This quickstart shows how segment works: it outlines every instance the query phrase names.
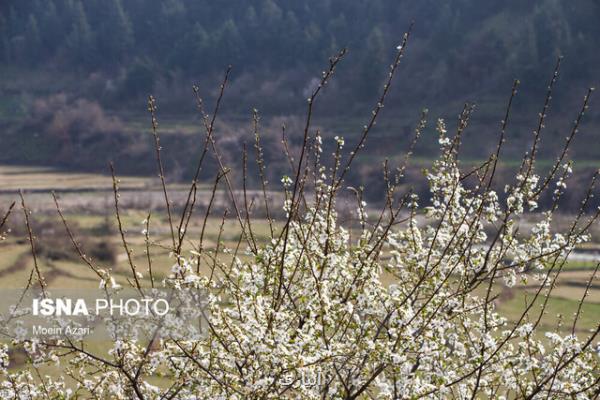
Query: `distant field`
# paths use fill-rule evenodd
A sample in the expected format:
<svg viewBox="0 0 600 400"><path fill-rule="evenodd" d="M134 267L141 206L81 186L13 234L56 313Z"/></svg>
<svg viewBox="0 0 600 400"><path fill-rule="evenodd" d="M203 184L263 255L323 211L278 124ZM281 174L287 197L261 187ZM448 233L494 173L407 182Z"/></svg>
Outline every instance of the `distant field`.
<svg viewBox="0 0 600 400"><path fill-rule="evenodd" d="M12 166L6 166L0 165L0 211L14 201L18 201L18 190L24 190L28 206L33 210L44 213L53 213L56 209L50 193L54 191L58 194L62 206L69 212L77 212L84 215L88 218L105 215L112 212L113 204L113 198L112 177L106 174L67 172L48 167ZM127 209L151 210L164 207L164 200L160 180L156 177L143 177L117 176L120 193L123 207ZM190 185L186 183L173 183L167 181L170 197L176 207L184 204ZM197 187L198 206L202 206L210 198L210 187L200 183ZM218 192L215 199L217 205L226 200L226 193ZM274 198L279 194L273 193Z"/></svg>
<svg viewBox="0 0 600 400"><path fill-rule="evenodd" d="M110 261L96 261L99 266L112 269L118 282L125 286L131 273L126 255L121 245L113 213L112 180L110 176L84 173L68 173L49 168L8 166L0 166L0 210L4 210L9 203L18 199L16 190L25 190L28 206L32 208L36 241L46 252L39 255L40 268L52 288L93 288L98 286L98 277L74 255L71 244L57 216L49 192L56 189L66 216L86 252L95 246L106 246ZM133 259L138 271L142 273L144 283L149 284L148 265L142 223L148 212L152 210L150 229L152 237L151 256L153 272L157 283L168 276L175 261L169 254L169 229L159 180L136 177L120 177L122 216L127 239L133 252ZM595 242L585 246L564 267L564 271L551 295L546 313L542 318L542 325L553 330L559 320L563 321L562 330L567 331L600 253L600 244ZM0 288L22 287L26 282L33 264L25 231L17 225L23 216L17 207L14 217L17 224L6 240L0 242ZM201 273L210 273L213 263L214 252L220 239L218 259L229 262L231 255L222 252L223 248L236 249L240 235L238 221L234 219L225 220L224 233L220 236L222 206L228 202L225 192L219 192L216 198L218 211L211 216L206 225L204 247L206 254L201 263ZM511 321L515 321L535 291L535 287L517 286L509 290L498 284L496 291L501 294L497 303L499 312ZM591 284L584 306L578 332L584 332L600 320L600 275ZM192 250L199 239L209 192L205 186L198 191L197 212L191 221L184 250ZM179 222L179 212L187 194L186 185L169 185L169 193L174 205L174 221ZM252 224L256 239L263 243L270 239L270 231L266 219L256 218ZM535 304L528 318L535 318L540 307ZM239 251L242 259L248 259L243 245ZM273 197L282 195L272 192Z"/></svg>
<svg viewBox="0 0 600 400"><path fill-rule="evenodd" d="M15 191L20 189L32 191L71 190L85 191L86 190L109 189L112 187L112 178L106 175L87 173L82 173L62 172L53 168L22 166L0 166L0 192L4 192ZM140 188L148 187L151 180L147 178L135 177L121 177L120 180L120 187L125 189Z"/></svg>

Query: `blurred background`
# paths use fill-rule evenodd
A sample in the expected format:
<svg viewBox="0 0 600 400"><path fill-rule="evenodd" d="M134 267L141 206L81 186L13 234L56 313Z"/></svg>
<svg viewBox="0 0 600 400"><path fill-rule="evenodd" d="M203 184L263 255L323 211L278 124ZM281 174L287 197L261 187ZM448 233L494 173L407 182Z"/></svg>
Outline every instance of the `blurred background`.
<svg viewBox="0 0 600 400"><path fill-rule="evenodd" d="M280 126L285 123L292 147L300 140L306 100L332 55L344 46L350 50L318 103L314 121L325 137L344 136L350 145L358 136L376 102L398 44L413 19L415 24L407 51L380 121L371 138L362 162L350 178L358 183L380 179L382 159L400 157L408 145L422 108L428 108L430 123L417 149L416 160L425 163L437 155L435 120L444 116L452 129L465 101L478 105L466 135L463 160L484 161L493 149L514 78L522 80L508 133L506 165L518 163L530 142L557 56L564 55L544 134L540 165L551 163L576 117L587 88L599 82L600 0L584 0L565 2L556 0L487 2L475 1L322 0L296 1L254 0L220 2L197 0L1 0L0 5L0 111L0 164L54 167L64 171L108 172L107 161L114 160L120 174L155 175L155 163L151 155L150 120L145 102L150 93L156 97L167 172L171 180L188 181L193 174L194 160L202 140L202 130L191 87L197 84L210 112L227 65L233 66L216 135L229 162L238 160L241 143L253 141L251 118L253 108L259 109L270 175L278 181L288 161L282 159ZM598 167L600 117L593 98L572 151L578 170ZM214 170L206 170L206 177L214 175Z"/></svg>

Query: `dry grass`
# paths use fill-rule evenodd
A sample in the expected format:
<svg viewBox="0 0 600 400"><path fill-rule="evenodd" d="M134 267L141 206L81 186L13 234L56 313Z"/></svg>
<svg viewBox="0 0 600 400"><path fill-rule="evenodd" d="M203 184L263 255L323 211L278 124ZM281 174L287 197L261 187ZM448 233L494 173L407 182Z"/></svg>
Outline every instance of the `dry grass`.
<svg viewBox="0 0 600 400"><path fill-rule="evenodd" d="M110 176L90 173L81 173L63 172L52 168L42 167L12 166L0 166L0 191L5 192L11 192L21 189L33 191L68 190L75 190L79 191L105 189L110 191L112 183ZM142 177L122 177L121 182L122 187L128 189L139 189L147 187L149 180Z"/></svg>

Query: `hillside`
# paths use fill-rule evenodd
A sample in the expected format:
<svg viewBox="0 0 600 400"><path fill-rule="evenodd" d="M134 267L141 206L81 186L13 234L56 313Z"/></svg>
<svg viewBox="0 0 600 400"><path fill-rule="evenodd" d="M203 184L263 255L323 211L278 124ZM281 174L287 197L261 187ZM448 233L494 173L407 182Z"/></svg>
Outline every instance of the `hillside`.
<svg viewBox="0 0 600 400"><path fill-rule="evenodd" d="M600 2L591 0L568 2L545 0L532 4L514 0L493 3L459 0L449 2L389 0L353 1L334 0L305 2L262 0L218 2L183 0L50 0L46 1L4 1L0 3L0 121L0 138L11 150L0 155L0 162L59 166L73 170L105 171L108 160L115 160L125 173L153 174L154 162L147 157L149 118L146 114L145 97L151 93L158 99L160 128L165 136L166 159L176 171L182 158L193 157L201 130L190 85L197 83L210 111L227 64L234 66L222 109L219 138L237 151L244 141L251 142L251 110L258 107L270 144L265 150L280 156L280 125L286 122L291 143L299 140L305 100L331 55L344 46L350 49L319 102L314 119L326 138L341 134L352 141L366 122L396 47L411 21L415 23L405 58L377 130L373 132L370 161L402 155L423 107L430 109L430 129L438 116L454 121L466 100L477 104L463 151L467 159L485 160L494 143L513 79L520 78L521 86L513 108L507 150L517 164L534 128L557 55L564 56L544 135L549 136L540 156L551 160L579 111L582 95L599 81L600 55L592 45L600 36ZM586 166L594 166L598 158L600 116L593 100L581 127L583 139L575 140L572 155ZM426 160L435 155L435 134L429 129L417 151ZM191 173L183 167L176 177L185 178Z"/></svg>

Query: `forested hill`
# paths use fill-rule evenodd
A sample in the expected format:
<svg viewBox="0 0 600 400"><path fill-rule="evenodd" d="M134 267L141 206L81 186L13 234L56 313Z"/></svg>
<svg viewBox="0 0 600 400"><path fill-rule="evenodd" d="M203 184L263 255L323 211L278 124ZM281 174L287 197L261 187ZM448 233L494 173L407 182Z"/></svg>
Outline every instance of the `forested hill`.
<svg viewBox="0 0 600 400"><path fill-rule="evenodd" d="M563 1L545 0L530 2L520 0L496 1L457 0L453 1L357 0L310 0L306 1L248 0L213 1L206 0L4 0L0 4L0 61L2 65L77 73L99 72L112 81L107 89L119 91L117 99L146 94L161 80L183 77L190 80L220 74L228 63L236 68L235 78L253 82L241 86L255 89L254 96L284 96L307 85L304 81L324 67L329 56L343 46L349 47L352 56L344 67L339 87L352 93L353 101L370 99L382 73L410 20L415 20L414 40L406 62L411 85L406 88L412 94L439 101L495 95L518 76L526 86L544 86L556 55L560 53L567 57L562 80L571 87L583 88L598 81L600 26L600 0Z"/></svg>
<svg viewBox="0 0 600 400"><path fill-rule="evenodd" d="M197 83L208 106L212 105L226 67L234 65L222 110L220 139L228 142L234 154L245 139L253 107L261 111L263 126L272 127L274 147L279 143L280 116L293 118L288 122L291 145L298 136L293 123L304 114L306 99L332 55L345 46L349 50L319 102L315 120L326 136L342 135L351 140L355 139L377 98L395 51L411 21L415 23L402 65L370 143L369 157L398 156L407 143L423 106L430 109L430 128L438 115L454 120L466 100L478 103L464 148L466 158L481 160L492 150L513 80L518 77L522 83L514 105L506 151L509 158L518 162L535 126L557 55L564 56L545 131L547 150L540 156L551 159L581 107L582 97L589 86L597 86L600 79L600 0L479 1L475 0L302 0L0 0L0 140L13 151L0 153L0 162L62 165L67 168L105 170L107 159L120 160L124 172L149 173L155 167L142 145L148 127L145 100L150 92L158 99L161 128L171 134L165 140L177 161L196 149L197 117L191 86ZM600 115L594 98L581 129L586 138L576 141L571 155L594 164L599 157ZM437 150L434 132L424 135L419 155L430 158ZM266 148L277 156L281 150ZM183 160L181 176L187 176Z"/></svg>

